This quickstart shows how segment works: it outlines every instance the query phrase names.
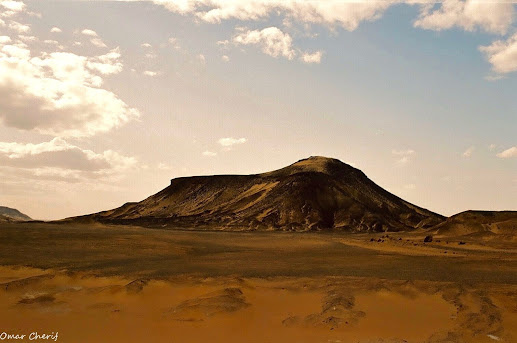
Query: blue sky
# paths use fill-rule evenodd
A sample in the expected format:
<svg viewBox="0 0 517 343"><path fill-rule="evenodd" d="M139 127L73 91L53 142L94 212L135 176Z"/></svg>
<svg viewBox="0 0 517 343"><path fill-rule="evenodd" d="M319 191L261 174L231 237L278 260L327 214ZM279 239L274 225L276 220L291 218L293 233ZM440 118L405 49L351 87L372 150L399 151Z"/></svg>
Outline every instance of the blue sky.
<svg viewBox="0 0 517 343"><path fill-rule="evenodd" d="M517 46L515 5L507 2L491 2L450 0L438 3L320 1L228 1L218 0L180 1L30 1L0 0L0 97L0 196L0 204L20 209L35 218L54 219L117 207L127 201L138 201L168 185L170 178L189 175L231 173L254 173L276 169L314 154L334 157L360 168L376 183L404 199L446 215L469 209L517 209Z"/></svg>

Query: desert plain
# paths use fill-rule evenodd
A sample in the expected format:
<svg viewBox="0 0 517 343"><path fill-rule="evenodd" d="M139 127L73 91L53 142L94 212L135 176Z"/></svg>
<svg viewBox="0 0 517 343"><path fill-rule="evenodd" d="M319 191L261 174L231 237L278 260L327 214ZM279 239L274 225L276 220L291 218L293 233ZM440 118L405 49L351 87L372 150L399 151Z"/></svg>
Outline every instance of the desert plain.
<svg viewBox="0 0 517 343"><path fill-rule="evenodd" d="M423 242L428 232L422 229L409 232L378 233L312 232L231 232L180 230L94 224L34 223L4 223L0 229L0 331L11 335L48 334L49 338L38 341L81 342L351 342L369 343L504 342L517 342L517 241L515 236L477 235L455 236L434 234L432 242Z"/></svg>

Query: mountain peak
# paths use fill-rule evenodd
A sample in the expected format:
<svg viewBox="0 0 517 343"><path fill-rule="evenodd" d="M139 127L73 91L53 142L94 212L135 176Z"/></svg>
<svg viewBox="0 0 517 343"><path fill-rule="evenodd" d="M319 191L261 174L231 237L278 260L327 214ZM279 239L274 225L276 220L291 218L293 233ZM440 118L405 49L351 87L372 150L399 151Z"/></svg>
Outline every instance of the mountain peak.
<svg viewBox="0 0 517 343"><path fill-rule="evenodd" d="M274 171L262 174L264 176L284 176L296 174L296 173L313 172L323 173L329 175L335 175L352 173L363 174L361 171L337 159L321 156L312 156L300 160L284 168Z"/></svg>
<svg viewBox="0 0 517 343"><path fill-rule="evenodd" d="M337 159L323 156L311 156L308 158L302 159L291 165L297 167L306 168L309 170L322 168L321 169L325 171L331 168L339 167L342 168L354 168L349 165Z"/></svg>
<svg viewBox="0 0 517 343"><path fill-rule="evenodd" d="M317 165L338 164L344 164L343 162L337 159L323 156L310 156L310 157L303 159L299 160L292 165L304 164Z"/></svg>

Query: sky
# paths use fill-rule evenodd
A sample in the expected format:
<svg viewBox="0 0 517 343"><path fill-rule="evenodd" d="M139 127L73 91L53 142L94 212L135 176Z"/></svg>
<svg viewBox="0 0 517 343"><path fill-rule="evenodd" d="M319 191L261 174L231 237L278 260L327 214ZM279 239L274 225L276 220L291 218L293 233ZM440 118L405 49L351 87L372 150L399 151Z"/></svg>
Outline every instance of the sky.
<svg viewBox="0 0 517 343"><path fill-rule="evenodd" d="M140 201L166 187L174 177L198 175L258 173L277 169L313 155L333 157L359 168L378 185L412 203L447 216L470 209L517 210L517 3L506 1L401 1L199 0L95 1L80 0L0 0L0 205L14 207L36 219L57 219L115 208L129 201Z"/></svg>

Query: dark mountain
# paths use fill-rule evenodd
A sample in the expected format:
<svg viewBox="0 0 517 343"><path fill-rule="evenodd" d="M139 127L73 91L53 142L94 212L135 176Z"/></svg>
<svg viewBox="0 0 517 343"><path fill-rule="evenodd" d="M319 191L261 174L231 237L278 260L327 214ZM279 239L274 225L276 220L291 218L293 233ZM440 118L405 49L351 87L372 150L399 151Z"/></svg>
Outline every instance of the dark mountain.
<svg viewBox="0 0 517 343"><path fill-rule="evenodd" d="M465 211L452 216L445 221L435 226L430 230L439 235L454 236L473 234L517 234L517 211Z"/></svg>
<svg viewBox="0 0 517 343"><path fill-rule="evenodd" d="M75 221L174 227L181 228L234 230L263 230L270 229L293 230L315 230L334 229L352 231L396 231L431 227L443 221L444 217L409 203L383 189L367 178L363 172L338 160L322 157L310 157L279 170L255 175L228 175L185 177L173 179L168 187L138 203L128 203L119 208L86 216L67 219Z"/></svg>
<svg viewBox="0 0 517 343"><path fill-rule="evenodd" d="M32 220L30 217L22 213L16 209L11 208L2 206L0 206L0 222L15 221L28 221Z"/></svg>

